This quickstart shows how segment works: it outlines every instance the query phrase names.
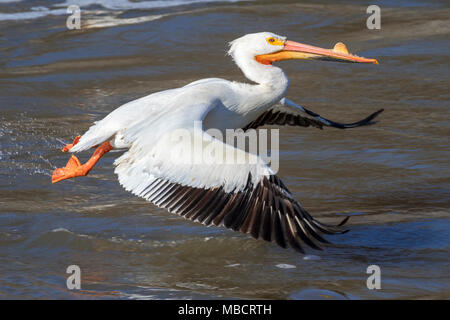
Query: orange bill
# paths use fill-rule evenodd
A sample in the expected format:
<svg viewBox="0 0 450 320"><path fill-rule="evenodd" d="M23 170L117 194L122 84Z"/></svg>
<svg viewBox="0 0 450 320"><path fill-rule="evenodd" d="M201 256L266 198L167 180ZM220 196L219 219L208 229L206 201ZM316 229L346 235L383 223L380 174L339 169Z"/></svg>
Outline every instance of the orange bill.
<svg viewBox="0 0 450 320"><path fill-rule="evenodd" d="M342 62L361 63L371 63L378 64L377 60L357 56L350 53L345 45L340 42L335 45L333 49L326 49L287 40L284 45L284 48L280 51L269 54L259 55L254 58L262 64L272 64L272 62L290 59L312 59Z"/></svg>

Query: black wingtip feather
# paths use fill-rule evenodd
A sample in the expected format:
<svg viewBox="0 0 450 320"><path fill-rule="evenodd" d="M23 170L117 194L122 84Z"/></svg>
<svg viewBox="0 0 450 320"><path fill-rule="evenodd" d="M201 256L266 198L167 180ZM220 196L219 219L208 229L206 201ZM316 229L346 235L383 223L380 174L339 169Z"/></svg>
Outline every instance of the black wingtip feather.
<svg viewBox="0 0 450 320"><path fill-rule="evenodd" d="M350 216L348 216L344 218L337 226L343 226L346 222L347 224L347 222L350 218Z"/></svg>
<svg viewBox="0 0 450 320"><path fill-rule="evenodd" d="M359 121L352 123L341 123L326 119L315 113L305 108L303 108L305 113L316 118L316 119L324 124L324 125L340 129L345 129L358 127L363 126L371 125L377 123L371 120L375 119L380 113L382 113L385 109L381 109L371 114L367 117Z"/></svg>
<svg viewBox="0 0 450 320"><path fill-rule="evenodd" d="M285 248L289 247L300 253L305 253L304 245L317 250L322 250L320 243L329 243L321 234L341 234L348 231L341 227L350 217L346 217L339 225L326 225L314 219L293 197L281 180L275 176L263 177L256 187L254 187L250 176L244 189L240 191L225 192L222 187L207 189L179 185L163 180L153 181L143 193L146 198L157 205L188 219L208 225L221 225L233 230L251 234L253 237L277 243L281 247Z"/></svg>

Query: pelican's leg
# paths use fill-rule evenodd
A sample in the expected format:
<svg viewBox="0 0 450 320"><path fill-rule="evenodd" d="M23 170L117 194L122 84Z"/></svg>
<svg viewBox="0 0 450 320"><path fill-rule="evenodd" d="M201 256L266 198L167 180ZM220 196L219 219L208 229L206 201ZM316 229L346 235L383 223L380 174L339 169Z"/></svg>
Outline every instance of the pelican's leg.
<svg viewBox="0 0 450 320"><path fill-rule="evenodd" d="M59 168L54 171L52 177L52 184L63 180L80 176L86 176L89 172L104 154L112 150L113 148L109 142L105 142L97 148L92 156L85 164L81 164L77 157L72 155L68 162L64 168Z"/></svg>
<svg viewBox="0 0 450 320"><path fill-rule="evenodd" d="M63 147L61 151L64 152L68 152L72 147L78 143L80 138L82 137L80 135L76 137L75 138L72 144L68 144L64 147Z"/></svg>

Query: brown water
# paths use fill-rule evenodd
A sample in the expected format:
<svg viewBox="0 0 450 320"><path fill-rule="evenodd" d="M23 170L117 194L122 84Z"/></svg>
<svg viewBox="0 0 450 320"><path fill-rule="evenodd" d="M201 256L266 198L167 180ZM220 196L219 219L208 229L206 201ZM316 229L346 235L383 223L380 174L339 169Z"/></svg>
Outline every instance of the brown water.
<svg viewBox="0 0 450 320"><path fill-rule="evenodd" d="M197 3L178 6L172 0L165 7L151 8L149 0L132 10L128 1L117 1L122 7L92 4L82 7L83 30L69 32L65 27L65 6L53 6L55 1L0 2L0 298L293 298L393 298L450 298L449 245L450 234L449 123L450 6L442 1L381 2L381 30L367 30L366 1L324 2L264 1ZM204 227L165 212L123 190L114 175L112 163L117 153L107 154L89 176L51 185L50 172L66 163L68 156L58 149L121 104L156 91L183 85L204 77L245 80L239 70L225 54L228 42L244 34L258 31L271 31L301 42L326 47L343 40L354 53L379 59L379 66L298 61L281 63L292 81L287 97L330 119L345 122L357 120L382 107L385 111L375 126L342 131L336 129L284 128L281 132L281 168L279 174L291 191L313 215L327 222L335 222L337 216L352 215L350 233L330 238L336 245L306 256L223 229ZM66 290L66 267L73 264L79 265L82 271L82 291ZM371 263L381 267L381 290L368 290L366 269Z"/></svg>

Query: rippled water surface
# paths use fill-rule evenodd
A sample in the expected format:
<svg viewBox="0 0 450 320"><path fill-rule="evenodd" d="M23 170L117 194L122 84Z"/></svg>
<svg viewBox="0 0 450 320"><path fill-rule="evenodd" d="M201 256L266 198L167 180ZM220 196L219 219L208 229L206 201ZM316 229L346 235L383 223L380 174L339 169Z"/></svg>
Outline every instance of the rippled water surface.
<svg viewBox="0 0 450 320"><path fill-rule="evenodd" d="M40 0L36 1L0 1L0 298L202 298L349 299L450 298L449 247L450 232L449 197L450 6L443 1L381 1L381 30L367 30L366 1L299 1L146 1L67 1L82 4L82 29L70 31L65 28L67 2ZM347 123L359 119L381 107L386 109L375 126L343 131L333 129L283 128L281 132L281 167L279 175L294 194L313 215L326 222L335 222L344 215L351 215L351 232L330 238L336 245L319 252L310 250L306 256L220 228L206 228L165 212L123 190L114 175L112 163L119 153L107 154L89 176L51 185L50 172L66 163L68 156L58 149L121 104L156 91L183 85L197 79L211 76L244 81L241 72L225 54L228 42L244 34L259 31L271 31L301 42L328 48L343 40L355 54L379 58L379 66L300 61L280 63L290 77L289 98L328 118ZM66 267L73 264L79 265L82 271L82 291L66 290ZM382 290L368 290L366 268L372 264L380 265ZM83 153L81 159L86 160L90 153Z"/></svg>

